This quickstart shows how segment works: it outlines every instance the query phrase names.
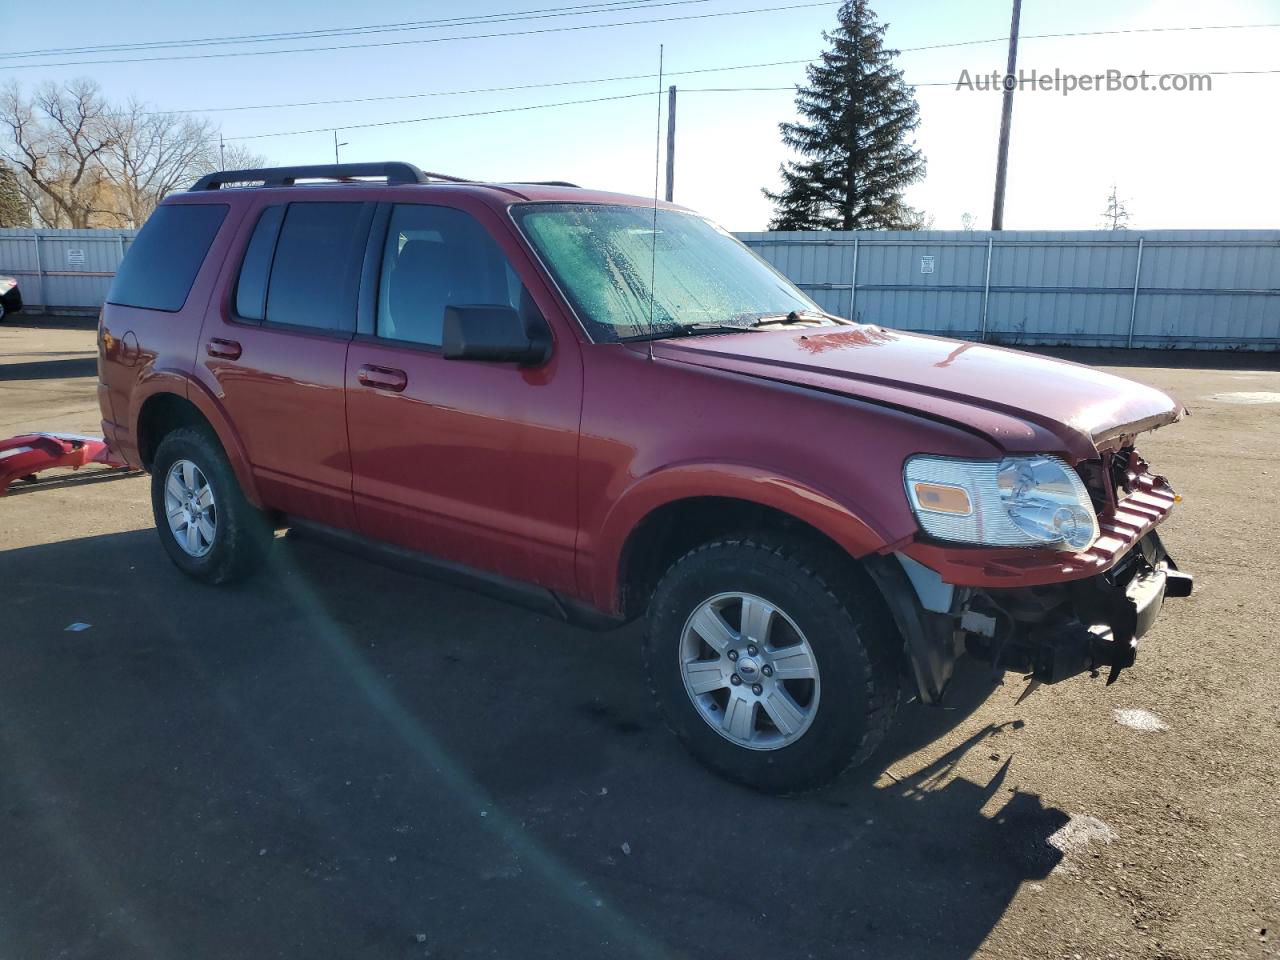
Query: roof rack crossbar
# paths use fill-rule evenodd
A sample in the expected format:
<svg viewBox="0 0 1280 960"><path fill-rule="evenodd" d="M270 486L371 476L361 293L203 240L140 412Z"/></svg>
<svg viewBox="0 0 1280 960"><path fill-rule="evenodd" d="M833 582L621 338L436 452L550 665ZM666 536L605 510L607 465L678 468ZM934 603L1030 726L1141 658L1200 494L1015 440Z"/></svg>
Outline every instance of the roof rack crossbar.
<svg viewBox="0 0 1280 960"><path fill-rule="evenodd" d="M341 182L349 182L364 178L383 178L388 185L427 183L432 181L469 182L461 178L422 171L412 163L386 162L307 165L221 171L202 176L189 190L193 192L219 189L227 185L260 181L264 187L292 186L299 180L331 180Z"/></svg>

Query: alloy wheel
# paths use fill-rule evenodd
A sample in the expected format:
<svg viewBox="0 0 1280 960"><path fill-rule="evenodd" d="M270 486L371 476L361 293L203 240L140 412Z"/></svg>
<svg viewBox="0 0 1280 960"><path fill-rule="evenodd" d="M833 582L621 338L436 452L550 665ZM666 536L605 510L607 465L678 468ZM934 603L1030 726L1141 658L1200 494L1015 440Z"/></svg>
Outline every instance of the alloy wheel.
<svg viewBox="0 0 1280 960"><path fill-rule="evenodd" d="M196 464L189 460L179 459L173 463L168 472L165 483L165 510L171 532L179 547L191 557L203 557L212 549L217 529L217 510L213 490L204 474Z"/></svg>
<svg viewBox="0 0 1280 960"><path fill-rule="evenodd" d="M818 709L820 682L816 656L803 633L783 610L756 595L733 592L715 595L699 605L686 622L679 647L680 667L685 689L702 718L724 738L752 750L775 750L792 744L807 732Z"/></svg>

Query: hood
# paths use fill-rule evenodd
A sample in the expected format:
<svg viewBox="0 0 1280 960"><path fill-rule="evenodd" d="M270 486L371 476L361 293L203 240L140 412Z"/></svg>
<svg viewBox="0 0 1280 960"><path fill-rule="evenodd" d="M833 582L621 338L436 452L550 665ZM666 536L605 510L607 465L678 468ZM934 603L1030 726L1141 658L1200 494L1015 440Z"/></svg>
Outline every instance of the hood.
<svg viewBox="0 0 1280 960"><path fill-rule="evenodd" d="M721 334L655 342L656 357L810 387L929 416L986 436L1008 452L1066 452L1076 459L1087 459L1111 441L1179 420L1184 410L1172 398L1153 388L1078 364L1014 350L867 325L858 325Z"/></svg>

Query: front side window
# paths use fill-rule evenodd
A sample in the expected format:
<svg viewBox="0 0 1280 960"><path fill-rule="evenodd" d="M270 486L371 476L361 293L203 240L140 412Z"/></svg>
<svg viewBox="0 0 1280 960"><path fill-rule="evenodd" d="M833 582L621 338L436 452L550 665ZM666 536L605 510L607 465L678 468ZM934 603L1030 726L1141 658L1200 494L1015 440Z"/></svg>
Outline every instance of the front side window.
<svg viewBox="0 0 1280 960"><path fill-rule="evenodd" d="M432 346L441 346L444 309L450 305L500 305L520 309L522 283L499 246L485 228L469 214L455 208L416 205L396 205L391 214L383 258L379 291L376 332L379 337Z"/></svg>
<svg viewBox="0 0 1280 960"><path fill-rule="evenodd" d="M131 245L114 279L106 299L112 304L172 312L182 310L198 272L229 209L225 204L164 204L155 210Z"/></svg>
<svg viewBox="0 0 1280 960"><path fill-rule="evenodd" d="M269 322L327 330L354 330L357 293L372 206L356 202L296 202L288 205L275 248L266 297L265 320Z"/></svg>
<svg viewBox="0 0 1280 960"><path fill-rule="evenodd" d="M602 204L525 204L512 207L519 225L572 302L594 340L607 341L658 334L690 327L723 325L745 327L762 317L821 311L813 301L723 230L697 215L659 209L655 234L653 208Z"/></svg>

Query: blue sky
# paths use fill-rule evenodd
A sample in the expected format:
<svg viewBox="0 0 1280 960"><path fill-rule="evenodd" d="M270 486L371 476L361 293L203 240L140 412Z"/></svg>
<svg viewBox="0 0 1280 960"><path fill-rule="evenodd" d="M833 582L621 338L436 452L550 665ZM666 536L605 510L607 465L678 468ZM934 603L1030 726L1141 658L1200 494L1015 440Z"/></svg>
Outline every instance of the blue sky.
<svg viewBox="0 0 1280 960"><path fill-rule="evenodd" d="M1018 93L1015 106L1006 228L1096 228L1113 180L1138 227L1280 227L1280 181L1271 172L1280 142L1275 121L1280 75L1215 77L1211 93ZM812 57L822 49L821 31L833 23L836 4L789 10L776 9L802 0L780 0L764 13L557 33L323 52L184 61L0 70L0 79L32 83L81 75L97 79L110 97L136 96L164 108L185 109L415 93L653 73L662 43L669 72ZM486 179L562 179L639 194L652 192L656 103L652 96L594 104L342 131L343 160L407 159L429 169ZM117 5L69 0L53 6L8 3L0 14L0 49L10 53L27 49L354 26L550 7L550 0L483 0L467 5L390 0L364 5L278 0L268 4L226 0L212 7L146 1ZM790 92L690 93L680 95L675 199L709 214L731 229L762 229L770 210L759 189L775 183L777 166L786 156L776 126L793 112ZM917 136L929 160L929 176L907 198L934 216L937 228L958 228L966 211L983 227L990 217L999 95L941 87L919 88L922 124ZM1170 71L1280 69L1280 28L1023 40L1020 66L1086 72L1108 69ZM541 89L298 108L213 113L227 137L397 120L642 92L657 85L652 79ZM1157 0L1083 0L1070 4L1024 0L1022 34L1280 21L1280 0ZM889 27L888 43L901 48L997 37L1007 33L1010 3L883 0L872 5ZM707 0L654 10L327 40L313 45L411 39L770 7L762 0ZM1003 68L1004 43L904 53L899 61L908 79L928 84ZM789 87L804 78L802 65L670 77L680 87ZM323 162L332 159L332 134L321 132L245 141L277 163Z"/></svg>

